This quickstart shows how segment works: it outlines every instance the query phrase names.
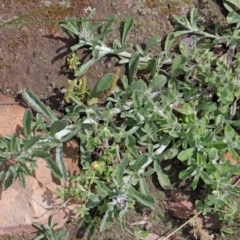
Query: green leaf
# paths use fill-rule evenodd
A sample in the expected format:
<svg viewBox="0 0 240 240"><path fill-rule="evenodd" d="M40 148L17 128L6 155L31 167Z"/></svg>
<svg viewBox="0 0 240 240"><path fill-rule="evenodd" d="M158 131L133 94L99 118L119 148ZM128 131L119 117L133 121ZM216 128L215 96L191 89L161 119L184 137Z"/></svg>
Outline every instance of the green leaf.
<svg viewBox="0 0 240 240"><path fill-rule="evenodd" d="M181 161L185 161L189 159L191 157L192 157L193 154L195 150L195 148L188 148L188 149L181 151L178 155L178 159Z"/></svg>
<svg viewBox="0 0 240 240"><path fill-rule="evenodd" d="M181 56L177 56L173 61L171 67L171 76L173 79L177 77L176 76L184 70L186 63L186 59L185 57L180 55Z"/></svg>
<svg viewBox="0 0 240 240"><path fill-rule="evenodd" d="M209 143L207 143L207 148L215 148L219 150L222 150L227 148L227 143L226 143L222 141L213 141Z"/></svg>
<svg viewBox="0 0 240 240"><path fill-rule="evenodd" d="M124 45L119 48L114 50L114 53L120 55L118 56L123 58L118 62L121 64L123 63L124 64L129 62L129 59L128 58L124 58L126 57L120 53L123 53L124 51L128 51L132 49L132 48L131 44L126 44Z"/></svg>
<svg viewBox="0 0 240 240"><path fill-rule="evenodd" d="M113 73L109 73L100 78L94 87L90 94L90 98L96 98L100 96L102 94L108 89L110 88L112 80L113 80L114 75Z"/></svg>
<svg viewBox="0 0 240 240"><path fill-rule="evenodd" d="M149 186L147 182L146 183L146 178L144 177L140 177L139 180L139 184L141 193L147 196L147 195L151 195L150 191L149 190Z"/></svg>
<svg viewBox="0 0 240 240"><path fill-rule="evenodd" d="M52 215L50 215L48 219L48 225L50 228L54 227L54 220Z"/></svg>
<svg viewBox="0 0 240 240"><path fill-rule="evenodd" d="M192 106L188 103L184 103L182 104L178 104L173 106L173 109L180 113L185 114L183 115L188 115L196 113L195 112L195 111Z"/></svg>
<svg viewBox="0 0 240 240"><path fill-rule="evenodd" d="M169 33L165 41L164 47L164 51L166 54L167 55L171 54L170 53L170 51L174 41L175 41L175 38L174 33L170 33L170 35Z"/></svg>
<svg viewBox="0 0 240 240"><path fill-rule="evenodd" d="M219 157L218 150L216 148L212 148L208 150L208 153L209 159L211 162L215 161L215 163L217 159L218 161Z"/></svg>
<svg viewBox="0 0 240 240"><path fill-rule="evenodd" d="M96 8L93 8L89 10L88 15L86 18L82 18L81 21L81 26L83 31L87 31L91 28L92 20L96 13Z"/></svg>
<svg viewBox="0 0 240 240"><path fill-rule="evenodd" d="M80 77L84 75L89 69L92 65L96 63L99 59L100 59L105 55L99 55L96 59L96 57L91 59L85 63L83 64L74 71L74 76L76 77Z"/></svg>
<svg viewBox="0 0 240 240"><path fill-rule="evenodd" d="M179 45L179 48L181 53L184 57L188 57L190 55L191 51L189 48L189 46L186 42L182 41L181 41Z"/></svg>
<svg viewBox="0 0 240 240"><path fill-rule="evenodd" d="M121 84L123 85L123 89L126 90L128 88L129 84L129 83L128 79L126 75L124 75L121 79Z"/></svg>
<svg viewBox="0 0 240 240"><path fill-rule="evenodd" d="M98 194L94 194L96 195L91 196L87 203L86 207L90 209L97 207L106 196L101 196Z"/></svg>
<svg viewBox="0 0 240 240"><path fill-rule="evenodd" d="M224 134L226 138L226 140L230 140L229 141L233 140L233 139L236 135L236 133L234 129L229 125L226 125L224 129Z"/></svg>
<svg viewBox="0 0 240 240"><path fill-rule="evenodd" d="M159 43L161 42L161 37L159 35L155 35L153 36L152 36L147 44L146 49L146 51L148 51L154 47Z"/></svg>
<svg viewBox="0 0 240 240"><path fill-rule="evenodd" d="M26 176L25 172L21 171L23 172L19 172L19 180L22 186L25 188L26 184L25 177Z"/></svg>
<svg viewBox="0 0 240 240"><path fill-rule="evenodd" d="M53 137L57 132L58 132L62 130L66 127L68 123L67 120L58 120L54 122L53 123L50 128L50 132Z"/></svg>
<svg viewBox="0 0 240 240"><path fill-rule="evenodd" d="M128 93L131 93L135 91L140 91L145 92L146 88L147 88L146 83L140 80L138 81L133 81L129 86L127 90Z"/></svg>
<svg viewBox="0 0 240 240"><path fill-rule="evenodd" d="M136 173L147 163L148 159L149 158L145 155L141 155L137 160L134 165L133 168L134 173Z"/></svg>
<svg viewBox="0 0 240 240"><path fill-rule="evenodd" d="M167 81L167 77L165 75L155 74L153 78L151 80L149 86L152 90L153 91L158 91L162 89L166 83Z"/></svg>
<svg viewBox="0 0 240 240"><path fill-rule="evenodd" d="M106 186L105 182L98 181L97 183L97 187L99 191L102 194L106 196L111 196L115 193L107 186Z"/></svg>
<svg viewBox="0 0 240 240"><path fill-rule="evenodd" d="M162 153L159 157L162 161L162 159L164 160L168 160L172 159L176 157L178 153L178 149L176 148L171 148L169 149L168 149Z"/></svg>
<svg viewBox="0 0 240 240"><path fill-rule="evenodd" d="M42 231L46 230L45 229L42 224L35 222L33 222L32 225L34 227L38 230Z"/></svg>
<svg viewBox="0 0 240 240"><path fill-rule="evenodd" d="M127 37L133 25L133 18L129 18L124 22L122 35L121 40L121 42L122 46L126 44Z"/></svg>
<svg viewBox="0 0 240 240"><path fill-rule="evenodd" d="M40 137L41 136L36 136L29 138L29 139L24 141L24 146L23 144L24 150L28 150L29 149L33 146L39 141Z"/></svg>
<svg viewBox="0 0 240 240"><path fill-rule="evenodd" d="M127 167L129 163L129 159L128 158L124 158L118 166L116 172L116 180L119 186L123 186L124 182L123 180L123 176L124 172Z"/></svg>
<svg viewBox="0 0 240 240"><path fill-rule="evenodd" d="M3 185L2 185L4 190L5 190L12 185L15 175L12 169L8 169L8 171L6 173L4 180Z"/></svg>
<svg viewBox="0 0 240 240"><path fill-rule="evenodd" d="M134 91L132 95L132 97L133 103L135 108L140 108L142 104L141 97L140 98L140 93L136 91Z"/></svg>
<svg viewBox="0 0 240 240"><path fill-rule="evenodd" d="M147 64L146 67L146 71L149 71L150 72L152 76L154 76L158 70L157 69L158 66L156 65L158 64L157 59L150 59Z"/></svg>
<svg viewBox="0 0 240 240"><path fill-rule="evenodd" d="M237 108L237 104L239 99L236 99L233 103L230 108L230 115L234 117L236 114Z"/></svg>
<svg viewBox="0 0 240 240"><path fill-rule="evenodd" d="M112 215L110 211L111 210L107 210L101 222L100 227L100 232L102 232L107 229L108 226L111 220L111 215Z"/></svg>
<svg viewBox="0 0 240 240"><path fill-rule="evenodd" d="M62 175L61 180L65 183L67 180L67 172L64 160L63 153L63 146L58 146L60 147L56 147L56 163L61 173L61 177Z"/></svg>
<svg viewBox="0 0 240 240"><path fill-rule="evenodd" d="M10 142L10 151L13 152L17 152L18 150L18 139L16 135L14 135L16 134L12 135Z"/></svg>
<svg viewBox="0 0 240 240"><path fill-rule="evenodd" d="M46 163L47 163L50 168L52 173L56 178L61 179L63 178L62 174L57 164L50 158L45 158Z"/></svg>
<svg viewBox="0 0 240 240"><path fill-rule="evenodd" d="M47 239L45 237L45 233L44 235L43 233L39 235L32 240L38 240Z"/></svg>
<svg viewBox="0 0 240 240"><path fill-rule="evenodd" d="M191 177L191 175L196 168L196 166L192 166L188 167L188 168L184 170L179 173L179 179L184 180L190 177Z"/></svg>
<svg viewBox="0 0 240 240"><path fill-rule="evenodd" d="M231 13L231 12L235 12L239 9L240 5L240 1L238 0L225 0L223 4L226 9Z"/></svg>
<svg viewBox="0 0 240 240"><path fill-rule="evenodd" d="M68 17L68 19L67 17L65 21L64 19L60 25L67 30L77 36L79 35L79 28L78 28L76 20L73 18Z"/></svg>
<svg viewBox="0 0 240 240"><path fill-rule="evenodd" d="M53 112L49 107L45 106L43 102L41 101L40 100L38 96L37 96L29 90L24 90L23 95L23 96L29 104L33 107L46 118L52 122L57 120L57 119Z"/></svg>
<svg viewBox="0 0 240 240"><path fill-rule="evenodd" d="M108 17L108 18L101 28L101 33L99 37L102 39L103 38L113 30L111 29L112 25L113 21L114 23L115 17L116 16L112 15Z"/></svg>
<svg viewBox="0 0 240 240"><path fill-rule="evenodd" d="M200 110L201 110L205 112L212 112L216 110L217 108L217 104L213 102L205 102L202 104L198 105L197 109Z"/></svg>
<svg viewBox="0 0 240 240"><path fill-rule="evenodd" d="M147 207L149 207L153 209L155 208L155 204L156 204L154 197L150 195L147 195L147 196L141 193L131 186L128 190L127 194L134 199L139 203Z"/></svg>
<svg viewBox="0 0 240 240"><path fill-rule="evenodd" d="M47 153L49 152L43 151L38 150L33 152L33 156L36 158L43 158L41 159L51 158L51 154Z"/></svg>
<svg viewBox="0 0 240 240"><path fill-rule="evenodd" d="M34 157L41 158L45 160L52 172L55 177L60 179L61 178L63 177L60 170L57 165L52 159L51 155L47 152L41 151L34 151L34 154L33 152Z"/></svg>
<svg viewBox="0 0 240 240"><path fill-rule="evenodd" d="M179 37L179 36L191 33L193 31L187 30L180 30L173 33L173 34L175 38Z"/></svg>
<svg viewBox="0 0 240 240"><path fill-rule="evenodd" d="M31 124L33 115L31 109L27 109L24 114L23 119L23 128L24 134L27 138L28 137L31 135Z"/></svg>
<svg viewBox="0 0 240 240"><path fill-rule="evenodd" d="M154 161L154 168L157 175L158 181L162 188L165 189L169 188L171 185L170 179L169 179L168 175L163 172L161 166L156 162L158 161Z"/></svg>
<svg viewBox="0 0 240 240"><path fill-rule="evenodd" d="M137 53L132 54L132 55L129 61L129 79L131 83L136 76L138 67L139 61L140 58L139 53L135 52Z"/></svg>
<svg viewBox="0 0 240 240"><path fill-rule="evenodd" d="M191 25L196 32L198 29L197 25L196 25L198 18L198 12L196 8L193 8L190 12L190 21Z"/></svg>
<svg viewBox="0 0 240 240"><path fill-rule="evenodd" d="M89 33L89 35L94 33L95 31L99 31L100 27L103 26L103 22L99 22L95 24L91 26L91 27L87 29ZM102 40L105 35L101 33L97 36L96 35L96 40L102 39L100 40ZM109 32L106 31L106 36Z"/></svg>

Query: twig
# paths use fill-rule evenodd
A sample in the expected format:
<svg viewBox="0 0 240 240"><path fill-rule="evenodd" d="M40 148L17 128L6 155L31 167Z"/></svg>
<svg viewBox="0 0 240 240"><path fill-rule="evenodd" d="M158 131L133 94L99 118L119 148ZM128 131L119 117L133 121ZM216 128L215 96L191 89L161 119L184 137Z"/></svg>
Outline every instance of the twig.
<svg viewBox="0 0 240 240"><path fill-rule="evenodd" d="M166 237L162 240L167 240L177 232L185 226L195 218L199 216L202 212L200 212L198 213L191 218L186 222L176 229ZM160 238L156 239L158 240L162 239Z"/></svg>

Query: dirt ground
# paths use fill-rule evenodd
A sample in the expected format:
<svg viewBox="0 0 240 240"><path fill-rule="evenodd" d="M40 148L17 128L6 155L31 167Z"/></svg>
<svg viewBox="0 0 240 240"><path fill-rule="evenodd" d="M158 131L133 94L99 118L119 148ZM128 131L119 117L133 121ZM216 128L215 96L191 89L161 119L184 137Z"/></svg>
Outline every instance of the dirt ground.
<svg viewBox="0 0 240 240"><path fill-rule="evenodd" d="M130 16L134 18L135 24L131 36L132 42L139 43L146 43L148 39L151 35L158 34L163 38L168 33L173 30L174 24L172 17L174 15L186 15L189 10L194 6L199 8L199 13L202 18L204 23L210 26L214 23L223 21L223 13L220 6L211 0L184 0L180 1L174 0L64 0L0 0L0 91L4 93L15 97L26 88L30 89L44 99L51 105L57 96L58 90L66 87L68 77L64 70L66 59L70 55L69 46L71 46L72 42L63 31L59 25L58 20L64 19L66 16L81 17L85 17L85 9L88 7L96 8L97 12L95 20L101 21L111 14L115 14L117 17L116 29L112 37L119 36L119 25L121 21ZM159 205L159 208L152 217L153 226L152 231L160 235L170 231L172 227L181 224L182 220L174 220L165 216L163 210ZM86 77L90 86L94 84L99 78L103 74L110 70L112 65L106 64L104 61L91 68ZM135 239L126 232L116 233L114 229L108 232L100 235L96 235L93 239L106 239L113 240L128 239ZM71 235L69 239L76 239L76 226L73 222L69 227L72 231ZM28 236L23 235L10 238L3 236L0 239L32 239ZM186 235L176 236L171 239L196 239L191 235ZM133 218L137 221L142 216L134 214ZM43 21L55 21L52 23L43 23Z"/></svg>
<svg viewBox="0 0 240 240"><path fill-rule="evenodd" d="M214 5L211 1L199 1L195 2L190 0L177 1L171 0L124 0L120 1L116 0L71 0L66 1L54 0L50 1L38 0L2 0L0 8L0 91L8 95L15 96L25 88L31 89L42 98L48 98L55 95L54 90L59 89L66 86L67 77L63 70L66 62L66 58L70 55L69 48L71 42L63 32L58 23L40 23L45 20L54 21L63 19L67 16L81 17L85 16L84 9L90 6L97 9L96 21L104 20L108 16L112 14L116 14L118 23L122 20L130 16L134 17L135 23L131 37L133 42L142 43L146 43L149 37L154 34L158 34L163 37L174 28L171 23L173 14L184 15L195 5L199 5L201 12L204 16L205 21L213 22L221 21L222 16L218 6ZM88 74L88 84L97 80L101 74L109 70L109 66L102 65L91 68ZM116 35L120 31L116 28ZM214 11L210 11L214 6Z"/></svg>

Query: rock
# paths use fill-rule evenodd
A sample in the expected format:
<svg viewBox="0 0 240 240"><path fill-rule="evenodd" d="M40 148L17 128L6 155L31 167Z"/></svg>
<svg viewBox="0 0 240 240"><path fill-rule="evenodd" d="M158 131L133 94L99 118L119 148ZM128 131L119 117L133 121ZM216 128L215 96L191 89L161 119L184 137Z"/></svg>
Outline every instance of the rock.
<svg viewBox="0 0 240 240"><path fill-rule="evenodd" d="M38 167L31 176L26 177L26 186L24 189L17 180L6 190L1 192L0 199L0 234L8 234L26 232L31 233L36 231L36 229L32 227L32 222L36 222L44 224L47 224L50 215L54 215L54 222L59 225L55 226L59 228L63 226L70 216L74 215L74 205L66 206L62 199L58 198L55 193L57 188L61 186L60 181L53 178L50 170L43 159L37 160ZM1 112L0 119L0 135L5 136L3 135L11 134L21 129L22 120L25 109L14 102L11 98L0 95L0 108ZM64 157L67 168L70 173L79 171L78 164L78 144L72 141L67 144L64 148ZM8 103L7 105L3 105L3 103Z"/></svg>
<svg viewBox="0 0 240 240"><path fill-rule="evenodd" d="M18 132L20 128L22 120L23 115L25 111L25 109L15 102L14 99L11 98L0 94L0 113L1 111L0 118L0 135L4 136L7 135L12 134L17 131Z"/></svg>

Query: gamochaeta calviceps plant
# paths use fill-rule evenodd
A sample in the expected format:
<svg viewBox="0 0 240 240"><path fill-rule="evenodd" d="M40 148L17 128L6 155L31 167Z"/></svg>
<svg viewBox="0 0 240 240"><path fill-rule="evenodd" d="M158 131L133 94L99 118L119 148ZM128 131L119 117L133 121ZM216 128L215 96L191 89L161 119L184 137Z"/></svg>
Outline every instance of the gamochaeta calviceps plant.
<svg viewBox="0 0 240 240"><path fill-rule="evenodd" d="M1 173L5 188L9 186L15 177L20 177L24 184L24 176L37 167L35 159L41 157L45 159L55 175L65 181L69 178L71 187L59 189L58 194L64 198L76 201L80 218L90 227L99 223L101 232L106 229L112 218L116 217L124 228L126 213L136 205L152 208L156 208L156 200L150 190L147 179L156 176L162 189L173 188L177 183L172 181L162 165L167 163L173 172L177 162L183 169L177 174L182 184L190 183L192 190L203 189L205 194L197 198L196 208L204 213L218 212L221 220L230 223L239 215L235 196L239 196L239 188L237 183L233 183L233 177L240 174L239 165L232 166L231 159L238 160L240 151L238 102L240 94L239 73L239 15L237 11L238 1L231 0L223 2L229 12L227 19L228 28L216 27L212 32L208 32L199 24L197 10L192 8L189 17L174 17L179 29L168 35L164 43L158 35L152 36L145 48L138 45L134 46L127 40L134 20L130 18L124 22L120 41L116 38L111 44L107 44L114 20L112 16L104 22L91 25L95 10L91 11L88 18L80 20L69 18L62 22L61 26L77 38L78 43L71 48L73 56L67 61L77 80L69 85L65 98L68 103L65 116L58 120L51 110L47 107L29 90L24 91L24 97L39 112L34 118L31 110L27 110L24 117L24 139L13 136L1 139L1 160L4 167ZM87 81L83 76L92 65L107 55L116 55L119 59L119 64L125 64L128 72L122 76L118 69L103 75L92 89L87 89ZM67 176L63 159L62 144L73 138L79 142L81 175ZM90 53L90 60L83 62L78 49L86 48ZM155 55L151 52L151 48L161 43L164 45L163 50ZM49 152L53 147L56 151L56 162ZM143 79L142 72L148 73ZM180 35L182 40L176 41ZM38 134L40 129L44 134Z"/></svg>

